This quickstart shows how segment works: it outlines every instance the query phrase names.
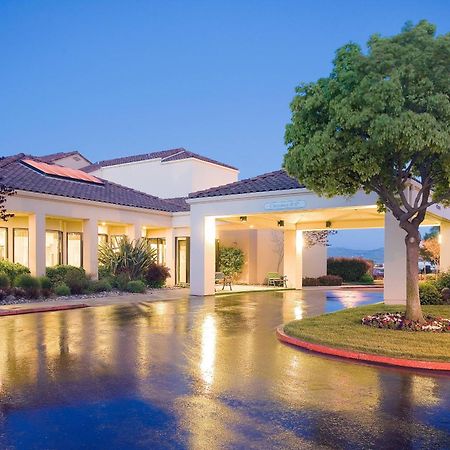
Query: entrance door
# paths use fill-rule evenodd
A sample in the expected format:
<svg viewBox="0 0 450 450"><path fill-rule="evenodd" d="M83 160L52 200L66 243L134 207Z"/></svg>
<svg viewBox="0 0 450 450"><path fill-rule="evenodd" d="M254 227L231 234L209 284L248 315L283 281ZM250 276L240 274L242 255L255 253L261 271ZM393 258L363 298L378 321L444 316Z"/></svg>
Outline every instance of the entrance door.
<svg viewBox="0 0 450 450"><path fill-rule="evenodd" d="M190 237L177 237L176 240L176 281L175 279L177 285L185 285L189 284L190 280Z"/></svg>

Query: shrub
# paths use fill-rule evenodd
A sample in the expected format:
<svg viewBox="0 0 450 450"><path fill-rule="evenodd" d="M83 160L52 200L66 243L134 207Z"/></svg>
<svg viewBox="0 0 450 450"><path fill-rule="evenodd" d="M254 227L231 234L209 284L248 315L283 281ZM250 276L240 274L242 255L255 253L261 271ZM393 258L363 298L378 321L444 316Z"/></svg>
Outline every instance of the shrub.
<svg viewBox="0 0 450 450"><path fill-rule="evenodd" d="M438 275L436 280L435 283L438 290L440 291L445 288L450 288L450 271L445 271L447 272L442 272Z"/></svg>
<svg viewBox="0 0 450 450"><path fill-rule="evenodd" d="M319 282L318 278L308 277L304 277L302 280L302 286L319 286Z"/></svg>
<svg viewBox="0 0 450 450"><path fill-rule="evenodd" d="M124 292L127 288L127 283L131 280L129 280L127 275L125 274L119 274L111 279L112 285L114 287Z"/></svg>
<svg viewBox="0 0 450 450"><path fill-rule="evenodd" d="M47 298L51 295L52 291L52 284L50 279L46 276L43 276L39 278L39 280L41 288L41 292L43 296Z"/></svg>
<svg viewBox="0 0 450 450"><path fill-rule="evenodd" d="M90 281L88 285L88 290L95 293L98 292L107 292L112 290L112 288L111 284L108 279L104 278L103 279L95 280Z"/></svg>
<svg viewBox="0 0 450 450"><path fill-rule="evenodd" d="M444 303L439 289L437 288L436 283L432 281L427 281L429 282L419 283L419 289L420 301L422 305L439 305Z"/></svg>
<svg viewBox="0 0 450 450"><path fill-rule="evenodd" d="M85 275L85 272L83 268L78 267L70 265L59 265L52 267L46 267L46 275L50 280L53 287L60 282L64 282L67 272L71 270L75 270L80 272Z"/></svg>
<svg viewBox="0 0 450 450"><path fill-rule="evenodd" d="M54 291L56 295L61 296L69 296L71 293L70 288L63 282L58 282L54 287Z"/></svg>
<svg viewBox="0 0 450 450"><path fill-rule="evenodd" d="M143 293L146 291L146 287L144 282L140 280L132 280L134 281L129 281L127 284L126 289L128 292L137 293Z"/></svg>
<svg viewBox="0 0 450 450"><path fill-rule="evenodd" d="M69 288L72 294L80 294L87 289L88 285L88 280L84 271L84 270L77 268L72 268L68 269L64 277L64 282Z"/></svg>
<svg viewBox="0 0 450 450"><path fill-rule="evenodd" d="M365 284L372 284L374 283L374 279L373 276L368 273L365 273L359 280L359 282Z"/></svg>
<svg viewBox="0 0 450 450"><path fill-rule="evenodd" d="M319 285L324 286L338 286L342 285L342 281L343 283L342 277L334 275L326 275L318 277L318 281Z"/></svg>
<svg viewBox="0 0 450 450"><path fill-rule="evenodd" d="M371 266L370 262L362 258L328 258L327 263L327 273L330 275L336 275L342 277L343 281L348 282L355 282L360 280L362 276L366 274L370 270Z"/></svg>
<svg viewBox="0 0 450 450"><path fill-rule="evenodd" d="M219 271L224 273L224 275L232 277L236 277L242 270L244 263L244 253L241 249L234 247L220 247L219 250L218 261Z"/></svg>
<svg viewBox="0 0 450 450"><path fill-rule="evenodd" d="M11 283L10 279L6 273L2 272L0 272L0 289L4 290L9 288L11 284Z"/></svg>
<svg viewBox="0 0 450 450"><path fill-rule="evenodd" d="M170 277L170 273L169 268L162 264L152 263L149 267L145 278L147 283L149 287L156 288L161 288L166 284L166 279Z"/></svg>
<svg viewBox="0 0 450 450"><path fill-rule="evenodd" d="M109 272L112 276L116 277L122 274L129 281L144 278L151 263L156 262L157 253L156 249L152 249L147 239L143 238L134 241L130 241L126 236L119 243L119 245L113 242L101 245L99 249L99 255L98 257L102 272Z"/></svg>
<svg viewBox="0 0 450 450"><path fill-rule="evenodd" d="M40 284L39 279L30 275L30 274L25 273L20 275L16 278L14 283L17 288L23 289L26 297L29 298L38 298L40 290Z"/></svg>
<svg viewBox="0 0 450 450"><path fill-rule="evenodd" d="M13 263L7 260L0 260L0 272L5 273L8 277L11 285L13 284L15 279L20 275L25 274L29 274L30 270L26 267L18 263Z"/></svg>

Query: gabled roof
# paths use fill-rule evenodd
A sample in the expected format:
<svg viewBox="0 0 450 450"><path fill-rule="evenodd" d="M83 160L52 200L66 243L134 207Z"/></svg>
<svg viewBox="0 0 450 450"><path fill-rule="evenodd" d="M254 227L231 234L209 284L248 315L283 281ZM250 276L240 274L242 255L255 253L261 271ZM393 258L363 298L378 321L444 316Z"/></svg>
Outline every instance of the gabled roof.
<svg viewBox="0 0 450 450"><path fill-rule="evenodd" d="M38 157L21 154L0 159L0 174L1 182L14 189L71 198L87 200L132 207L169 212L175 212L187 210L181 204L174 201L169 201L99 178L101 183L88 182L84 180L77 180L54 175L40 171L23 162L25 160L43 161Z"/></svg>
<svg viewBox="0 0 450 450"><path fill-rule="evenodd" d="M171 161L187 159L196 159L235 170L239 170L232 166L186 150L182 148L173 149L140 154L100 161L80 169L86 172L92 172L104 167L112 166L129 163L157 159L161 159L163 163Z"/></svg>
<svg viewBox="0 0 450 450"><path fill-rule="evenodd" d="M291 177L283 170L276 171L224 185L189 194L189 198L198 198L224 196L229 195L253 193L295 189L304 188L295 178Z"/></svg>
<svg viewBox="0 0 450 450"><path fill-rule="evenodd" d="M85 160L90 163L90 161L83 155L77 151L72 151L70 152L59 152L47 155L39 156L39 160L46 162L54 162L70 156L78 155L79 156Z"/></svg>

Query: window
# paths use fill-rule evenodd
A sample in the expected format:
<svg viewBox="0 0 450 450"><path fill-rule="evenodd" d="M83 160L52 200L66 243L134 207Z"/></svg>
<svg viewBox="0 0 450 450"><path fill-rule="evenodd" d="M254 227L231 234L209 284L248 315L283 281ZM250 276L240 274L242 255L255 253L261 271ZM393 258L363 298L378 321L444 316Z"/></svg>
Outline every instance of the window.
<svg viewBox="0 0 450 450"><path fill-rule="evenodd" d="M156 250L157 258L157 263L160 264L165 264L166 258L166 239L164 238L148 238L148 241L151 249Z"/></svg>
<svg viewBox="0 0 450 450"><path fill-rule="evenodd" d="M111 235L111 240L113 247L118 248L120 244L123 240L125 237L125 235Z"/></svg>
<svg viewBox="0 0 450 450"><path fill-rule="evenodd" d="M108 235L106 234L98 234L98 246L103 245L108 243Z"/></svg>
<svg viewBox="0 0 450 450"><path fill-rule="evenodd" d="M46 230L46 267L52 267L57 265L62 264L62 239L63 233L60 231L50 230Z"/></svg>
<svg viewBox="0 0 450 450"><path fill-rule="evenodd" d="M189 284L190 280L190 237L175 237L176 253L176 274L175 281L177 285L184 285Z"/></svg>
<svg viewBox="0 0 450 450"><path fill-rule="evenodd" d="M29 263L29 240L28 229L22 228L13 228L13 261L21 264L28 267Z"/></svg>
<svg viewBox="0 0 450 450"><path fill-rule="evenodd" d="M67 264L78 267L82 267L82 233L78 232L67 232Z"/></svg>
<svg viewBox="0 0 450 450"><path fill-rule="evenodd" d="M5 259L7 258L8 254L8 229L6 228L0 228L0 260Z"/></svg>

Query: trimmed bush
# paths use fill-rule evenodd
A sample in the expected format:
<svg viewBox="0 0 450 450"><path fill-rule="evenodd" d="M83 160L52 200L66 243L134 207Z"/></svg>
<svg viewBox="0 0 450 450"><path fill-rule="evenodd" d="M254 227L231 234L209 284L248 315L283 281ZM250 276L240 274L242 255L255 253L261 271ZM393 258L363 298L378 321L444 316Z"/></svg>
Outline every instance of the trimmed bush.
<svg viewBox="0 0 450 450"><path fill-rule="evenodd" d="M319 281L317 278L309 277L304 277L302 280L302 286L319 286Z"/></svg>
<svg viewBox="0 0 450 450"><path fill-rule="evenodd" d="M6 273L2 272L0 272L0 289L5 290L9 288L11 284L11 283L10 279Z"/></svg>
<svg viewBox="0 0 450 450"><path fill-rule="evenodd" d="M112 288L111 284L108 279L104 278L102 279L89 281L88 288L89 291L94 293L101 292L108 292L112 290Z"/></svg>
<svg viewBox="0 0 450 450"><path fill-rule="evenodd" d="M123 291L127 290L127 284L129 281L127 274L119 274L111 279L112 283L112 286L122 291Z"/></svg>
<svg viewBox="0 0 450 450"><path fill-rule="evenodd" d="M144 293L146 290L146 286L144 282L140 280L135 280L133 281L129 281L127 284L126 289L128 292L137 293Z"/></svg>
<svg viewBox="0 0 450 450"><path fill-rule="evenodd" d="M26 297L29 298L38 298L40 290L40 283L39 279L30 275L30 274L25 273L18 276L15 280L14 285L18 288L23 289Z"/></svg>
<svg viewBox="0 0 450 450"><path fill-rule="evenodd" d="M372 284L374 283L374 279L373 276L368 273L366 273L360 278L359 282L365 284Z"/></svg>
<svg viewBox="0 0 450 450"><path fill-rule="evenodd" d="M150 265L150 266L146 274L146 280L149 287L154 288L161 288L166 284L166 279L170 277L170 272L168 268L164 265L154 263Z"/></svg>
<svg viewBox="0 0 450 450"><path fill-rule="evenodd" d="M419 289L420 301L422 305L439 305L444 304L440 291L437 287L435 282L429 281L430 282L419 283Z"/></svg>
<svg viewBox="0 0 450 450"><path fill-rule="evenodd" d="M342 285L343 279L342 281L342 277L334 275L324 275L326 276L322 276L318 277L318 282L320 286L338 286Z"/></svg>
<svg viewBox="0 0 450 450"><path fill-rule="evenodd" d="M41 287L41 293L44 297L49 298L52 292L52 285L51 281L48 277L44 276L43 276L39 278L39 280Z"/></svg>
<svg viewBox="0 0 450 450"><path fill-rule="evenodd" d="M54 287L54 291L57 296L69 296L71 293L70 288L63 282L58 282Z"/></svg>
<svg viewBox="0 0 450 450"><path fill-rule="evenodd" d="M89 280L87 278L84 270L79 268L70 268L65 274L64 278L64 282L69 288L72 294L78 295L83 293L88 287Z"/></svg>
<svg viewBox="0 0 450 450"><path fill-rule="evenodd" d="M18 263L13 263L7 260L0 260L0 272L5 273L8 277L11 285L13 284L15 279L20 275L25 274L29 274L30 270L26 267Z"/></svg>
<svg viewBox="0 0 450 450"><path fill-rule="evenodd" d="M53 286L54 286L58 283L65 281L65 277L68 271L73 270L79 271L85 275L85 272L83 268L78 267L70 265L59 265L52 267L46 267L46 275L50 280Z"/></svg>
<svg viewBox="0 0 450 450"><path fill-rule="evenodd" d="M445 271L447 272L442 272L438 275L436 280L433 282L435 283L438 290L441 291L445 288L450 288L450 271Z"/></svg>
<svg viewBox="0 0 450 450"><path fill-rule="evenodd" d="M363 275L367 274L371 267L370 262L362 258L328 258L327 263L327 273L330 275L335 275L339 276L346 282L356 282L360 280Z"/></svg>

